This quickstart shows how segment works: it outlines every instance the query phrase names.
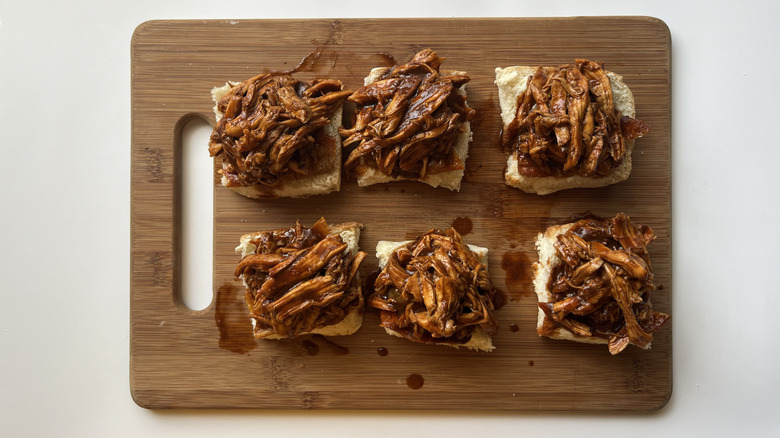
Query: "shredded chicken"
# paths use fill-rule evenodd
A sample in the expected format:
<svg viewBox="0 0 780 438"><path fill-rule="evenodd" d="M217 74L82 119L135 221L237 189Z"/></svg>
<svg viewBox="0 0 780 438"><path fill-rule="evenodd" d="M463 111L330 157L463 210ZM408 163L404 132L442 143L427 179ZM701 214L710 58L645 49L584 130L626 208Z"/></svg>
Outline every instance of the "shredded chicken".
<svg viewBox="0 0 780 438"><path fill-rule="evenodd" d="M490 336L498 329L493 300L495 293L486 267L462 241L461 236L452 228L445 231L431 230L414 241L399 247L390 256L386 265L374 281L374 291L367 300L368 305L381 310L381 326L388 328L413 341L425 343L450 342L461 344L468 343L475 327L480 327Z"/></svg>
<svg viewBox="0 0 780 438"><path fill-rule="evenodd" d="M444 59L428 48L416 54L410 62L387 70L378 80L355 91L348 99L357 105L355 120L352 128L339 130L345 147L356 145L345 162L346 168L354 171L360 165L374 167L388 176L421 179L428 175L464 168L454 149L458 135L465 129L463 124L474 117L476 112L467 106L465 96L457 90L471 79L467 75L440 75L439 68Z"/></svg>
<svg viewBox="0 0 780 438"><path fill-rule="evenodd" d="M609 350L613 355L619 353L630 343L645 349L652 340L652 333L659 329L671 316L651 310L650 294L655 288L646 246L656 238L652 230L645 226L634 226L626 215L621 213L608 220L591 218L580 220L567 232L559 235L554 245L558 256L563 262L554 268L548 286L552 294L552 302L538 304L548 318L546 322L539 330L539 335L551 335L556 328L562 327L579 336L588 337L596 336L608 339Z"/></svg>
<svg viewBox="0 0 780 438"><path fill-rule="evenodd" d="M574 65L562 65L556 68L539 67L534 75L528 77L526 91L517 98L517 115L502 133L502 144L508 153L517 154L519 173L532 177L581 175L586 176L604 176L622 163L626 153L626 141L641 137L649 132L649 127L642 121L622 115L615 107L610 81L600 62L577 59Z"/></svg>
<svg viewBox="0 0 780 438"><path fill-rule="evenodd" d="M251 242L256 246L255 253L244 256L236 267L235 276L243 278L247 285L245 297L251 316L255 321L255 337L265 337L272 334L289 337L321 327L338 323L348 314L350 309L363 306L363 297L359 282L353 280L366 253L360 252L353 256L338 234L329 235L327 222L321 218L315 225L308 229L298 224L294 228L263 232Z"/></svg>
<svg viewBox="0 0 780 438"><path fill-rule="evenodd" d="M285 179L313 173L323 157L335 153L334 144L325 133L322 128L329 124L334 112L351 91L343 91L341 81L326 79L316 79L306 82L300 82L288 75L261 74L238 84L219 100L216 107L224 114L215 127L210 139L209 150L211 157L222 157L223 163L222 175L226 178L228 187L245 186L275 186Z"/></svg>

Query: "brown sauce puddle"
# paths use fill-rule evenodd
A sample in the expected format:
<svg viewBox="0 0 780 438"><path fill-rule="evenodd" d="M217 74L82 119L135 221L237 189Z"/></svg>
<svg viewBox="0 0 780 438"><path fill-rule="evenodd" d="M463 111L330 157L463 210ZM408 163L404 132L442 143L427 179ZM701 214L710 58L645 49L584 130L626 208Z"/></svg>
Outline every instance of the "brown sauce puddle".
<svg viewBox="0 0 780 438"><path fill-rule="evenodd" d="M494 306L494 310L499 310L507 304L508 298L506 294L503 290L496 288L492 299Z"/></svg>
<svg viewBox="0 0 780 438"><path fill-rule="evenodd" d="M411 389L416 390L421 388L424 384L424 379L422 375L415 373L408 375L406 380L407 386Z"/></svg>
<svg viewBox="0 0 780 438"><path fill-rule="evenodd" d="M302 345L306 351L309 356L316 356L319 352L319 345L314 342L310 340L307 339L302 341Z"/></svg>
<svg viewBox="0 0 780 438"><path fill-rule="evenodd" d="M502 257L501 267L505 272L505 281L507 288L520 293L524 296L531 296L531 291L530 287L531 283L531 278L528 272L528 267L530 263L527 256L523 252L517 251L506 251Z"/></svg>
<svg viewBox="0 0 780 438"><path fill-rule="evenodd" d="M467 217L457 217L451 222L451 227L455 229L461 236L465 236L473 231L473 223L471 219Z"/></svg>
<svg viewBox="0 0 780 438"><path fill-rule="evenodd" d="M363 285L363 294L365 300L374 292L374 285L378 276L380 273L380 269L375 269L368 273L366 277L365 282Z"/></svg>
<svg viewBox="0 0 780 438"><path fill-rule="evenodd" d="M241 294L242 288L229 284L225 284L218 288L215 305L215 321L219 331L219 348L244 355L258 346L253 333L252 323L248 316L245 302Z"/></svg>

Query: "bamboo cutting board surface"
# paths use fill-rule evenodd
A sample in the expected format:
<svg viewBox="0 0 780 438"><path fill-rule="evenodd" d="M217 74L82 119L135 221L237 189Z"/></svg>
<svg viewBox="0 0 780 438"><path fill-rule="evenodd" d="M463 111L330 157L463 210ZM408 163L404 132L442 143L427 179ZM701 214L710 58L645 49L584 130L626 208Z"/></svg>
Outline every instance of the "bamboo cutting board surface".
<svg viewBox="0 0 780 438"><path fill-rule="evenodd" d="M596 17L551 19L389 19L205 21L151 21L138 26L132 40L132 116L130 382L134 401L147 408L246 408L647 411L665 406L672 389L672 323L655 334L651 351L631 347L613 358L605 347L539 338L535 332L537 308L530 278L535 236L549 225L563 223L586 212L608 217L623 211L635 222L652 226L659 238L649 247L658 290L653 296L654 309L672 314L671 239L671 46L669 30L663 22L649 17ZM214 124L210 89L229 80L242 80L262 72L294 69L301 80L324 75L342 80L347 88L356 89L371 68L407 62L415 52L428 46L446 58L442 68L469 72L468 102L478 113L461 191L457 193L406 181L361 188L345 179L341 192L307 199L249 200L226 190L214 176L214 206L214 301L203 311L191 311L182 303L180 289L180 184L181 126L197 117ZM369 254L361 268L363 278L378 265L373 250L378 240L405 240L433 228L457 227L466 242L489 248L489 271L506 304L497 312L500 325L491 354L416 344L384 334L375 311L367 310L362 328L354 335L334 338L310 337L281 341L255 341L243 301L243 289L232 273L239 258L233 251L243 233L293 225L297 219L309 227L322 215L331 223L354 220L365 224L359 245ZM526 194L503 184L504 159L499 142L500 120L493 68L514 65L555 65L572 62L577 57L604 61L607 69L621 74L636 96L637 116L651 125L652 133L637 141L632 175L628 181L600 189L571 190L545 196Z"/></svg>

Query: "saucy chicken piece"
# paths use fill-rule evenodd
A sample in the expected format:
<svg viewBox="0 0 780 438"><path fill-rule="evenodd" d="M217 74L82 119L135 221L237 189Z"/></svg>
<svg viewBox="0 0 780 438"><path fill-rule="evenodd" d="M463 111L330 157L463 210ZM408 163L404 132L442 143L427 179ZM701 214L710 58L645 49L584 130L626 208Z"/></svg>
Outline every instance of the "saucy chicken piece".
<svg viewBox="0 0 780 438"><path fill-rule="evenodd" d="M555 68L539 67L534 75L528 77L526 90L517 99L517 111L515 117L504 129L501 139L505 151L518 154L518 172L523 175L536 177L581 175L586 176L605 176L621 164L626 153L625 141L630 141L649 133L649 127L642 121L622 115L616 108L609 78L603 68L603 63L578 58L574 64L566 64Z"/></svg>
<svg viewBox="0 0 780 438"><path fill-rule="evenodd" d="M339 130L345 147L354 146L345 163L346 168L354 171L359 165L372 166L388 176L421 179L427 175L465 168L454 149L458 135L465 129L463 124L473 118L476 112L466 104L465 97L456 90L471 79L463 74L441 75L438 68L444 59L428 48L416 54L409 63L388 69L378 80L355 91L348 99L357 105L355 118L352 128Z"/></svg>
<svg viewBox="0 0 780 438"><path fill-rule="evenodd" d="M495 292L486 267L463 242L460 235L451 228L445 231L433 229L411 242L395 249L373 284L374 290L367 300L369 306L380 309L381 325L412 341L424 343L450 342L458 344L467 344L475 327L481 327L487 335L492 335L498 328L493 299Z"/></svg>
<svg viewBox="0 0 780 438"><path fill-rule="evenodd" d="M628 216L621 213L610 219L589 218L578 221L566 232L559 235L554 245L557 255L562 261L553 271L548 285L553 301L538 304L548 318L539 331L540 335L552 335L556 328L563 327L577 335L585 337L601 337L607 339L610 354L618 354L630 343L645 349L652 340L652 333L658 330L671 317L667 314L653 311L650 301L650 293L655 290L647 246L656 238L650 227L633 225Z"/></svg>
<svg viewBox="0 0 780 438"><path fill-rule="evenodd" d="M235 276L243 278L247 286L245 298L251 317L255 322L255 337L265 337L272 334L288 337L340 322L354 306L363 307L363 300L361 287L353 287L353 280L366 253L360 252L353 256L338 234L328 235L328 224L321 218L313 227L307 229L298 223L294 228L262 232L251 242L256 246L255 253L244 256L236 267Z"/></svg>

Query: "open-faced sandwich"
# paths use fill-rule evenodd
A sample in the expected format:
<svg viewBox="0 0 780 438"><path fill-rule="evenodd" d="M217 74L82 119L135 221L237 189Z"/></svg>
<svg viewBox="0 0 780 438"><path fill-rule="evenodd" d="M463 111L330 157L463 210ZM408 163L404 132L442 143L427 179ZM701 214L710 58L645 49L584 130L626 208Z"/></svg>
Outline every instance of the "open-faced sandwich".
<svg viewBox="0 0 780 438"><path fill-rule="evenodd" d="M444 345L486 351L494 350L491 336L499 329L493 300L495 293L487 268L487 249L464 244L459 234L451 228L445 231L435 229L423 234L414 241L400 242L380 241L377 245L377 255L381 270L373 285L374 290L367 301L368 305L380 310L381 324L387 333L420 343Z"/></svg>
<svg viewBox="0 0 780 438"><path fill-rule="evenodd" d="M242 236L236 251L243 255L234 273L243 280L246 287L245 298L253 325L255 338L279 339L308 334L319 334L327 336L347 335L353 333L361 326L364 312L364 302L358 269L366 254L357 250L361 226L357 223L346 223L330 226L321 218L309 229L298 224L294 227L253 233Z"/></svg>
<svg viewBox="0 0 780 438"><path fill-rule="evenodd" d="M649 127L635 118L635 107L632 93L619 75L604 70L602 63L577 58L576 63L552 67L518 66L495 69L503 124L501 139L507 160L505 175L506 184L529 193L546 194L565 189L576 188L601 187L628 179L632 166L632 152L635 139L649 132Z"/></svg>
<svg viewBox="0 0 780 438"><path fill-rule="evenodd" d="M610 219L588 218L572 223L550 227L537 237L536 245L540 260L533 264L534 286L538 299L538 316L537 331L540 336L581 342L606 344L613 355L621 352L630 344L645 349L650 348L654 332L661 328L671 316L651 310L650 293L655 290L647 245L655 239L653 231L645 226L632 224L628 216L621 213Z"/></svg>
<svg viewBox="0 0 780 438"><path fill-rule="evenodd" d="M444 187L455 191L459 190L471 139L470 122L476 112L466 104L465 84L471 79L465 72L440 72L439 68L444 60L429 48L416 54L411 61L403 65L373 69L364 81L365 86L355 91L348 99L357 105L355 120L352 127L340 131L344 138L344 147L353 147L345 163L346 169L356 176L359 187L402 179L420 181L435 187Z"/></svg>
<svg viewBox="0 0 780 438"><path fill-rule="evenodd" d="M343 100L352 92L343 89L341 81L330 79L315 79L308 81L299 81L289 75L262 74L239 83L229 82L212 90L217 123L211 136L209 146L210 156L222 158L221 181L223 185L242 195L254 198L300 197L339 191L341 182L341 139L337 131L341 124Z"/></svg>

